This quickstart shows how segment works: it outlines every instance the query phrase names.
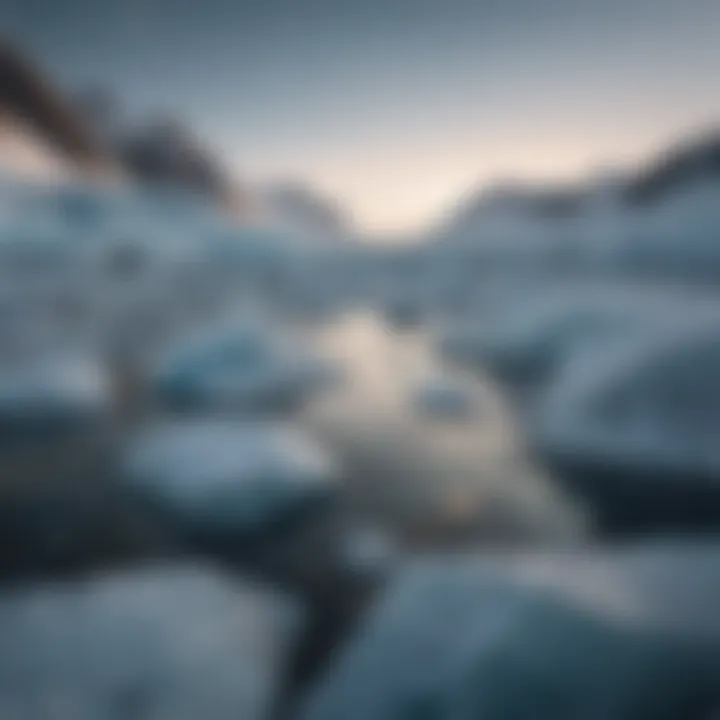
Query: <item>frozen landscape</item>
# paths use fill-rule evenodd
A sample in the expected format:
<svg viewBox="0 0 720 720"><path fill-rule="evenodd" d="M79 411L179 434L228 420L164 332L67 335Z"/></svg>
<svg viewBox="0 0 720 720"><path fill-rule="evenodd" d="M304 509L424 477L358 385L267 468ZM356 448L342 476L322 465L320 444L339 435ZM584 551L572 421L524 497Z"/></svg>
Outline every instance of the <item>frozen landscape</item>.
<svg viewBox="0 0 720 720"><path fill-rule="evenodd" d="M699 252L704 279L716 277L711 238L717 204L704 178L682 203L673 196L650 210L619 210L617 202L591 206L573 221L521 221L519 203L490 199L457 222L402 250L371 249L277 229L230 224L201 204L75 184L26 184L7 176L3 181L0 403L4 579L0 623L10 626L17 660L0 668L3 705L19 717L50 718L59 706L87 716L158 717L269 717L269 711L306 718L515 718L540 707L540 717L699 718L719 701L717 630L706 610L720 601L714 539L693 540L693 534L720 531L720 466L712 439L718 433L720 304L712 283L699 280L691 253ZM202 644L219 632L223 642L166 651L154 641L150 655L130 641L145 626L160 634L155 605L180 582L196 631L203 619L192 600L196 585L211 608ZM297 606L292 633L264 600L262 624L254 614L255 592L281 593ZM699 613L657 591L656 583L692 586ZM214 609L219 572L218 599L259 635L230 642L235 620ZM180 623L169 620L162 643L193 643ZM173 568L191 561L220 564L215 577ZM49 647L60 644L75 660L64 668ZM665 231L656 243L648 240L659 217ZM413 648L433 656L431 672ZM264 585L247 596L243 582Z"/></svg>
<svg viewBox="0 0 720 720"><path fill-rule="evenodd" d="M89 97L75 109L10 51L0 46L0 140L10 133L9 152L0 144L0 720L689 720L710 720L720 709L720 237L720 133L707 132L623 171L595 173L569 184L531 183L492 184L455 202L440 219L394 243L358 230L339 204L301 182L238 181L182 123L130 121Z"/></svg>

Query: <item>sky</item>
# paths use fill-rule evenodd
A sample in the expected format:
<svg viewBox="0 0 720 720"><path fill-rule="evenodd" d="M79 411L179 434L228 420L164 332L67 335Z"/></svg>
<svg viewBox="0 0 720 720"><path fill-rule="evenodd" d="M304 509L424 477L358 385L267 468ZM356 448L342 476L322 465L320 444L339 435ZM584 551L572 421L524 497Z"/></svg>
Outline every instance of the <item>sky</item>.
<svg viewBox="0 0 720 720"><path fill-rule="evenodd" d="M468 193L501 180L566 180L611 167L635 163L672 142L720 123L717 69L720 65L720 0L252 0L0 0L0 31L32 54L68 89L101 85L114 89L131 118L171 112L185 119L216 150L239 178L255 182L298 180L339 201L362 231L388 234L413 232L438 218Z"/></svg>

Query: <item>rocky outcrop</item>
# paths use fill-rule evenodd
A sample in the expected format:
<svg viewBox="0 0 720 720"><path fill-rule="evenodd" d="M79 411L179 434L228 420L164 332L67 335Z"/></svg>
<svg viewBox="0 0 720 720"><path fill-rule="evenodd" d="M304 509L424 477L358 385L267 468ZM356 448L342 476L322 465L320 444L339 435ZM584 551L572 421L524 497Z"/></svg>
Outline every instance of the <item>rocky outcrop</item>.
<svg viewBox="0 0 720 720"><path fill-rule="evenodd" d="M28 59L10 45L0 40L0 115L3 119L2 129L6 138L13 131L17 137L24 137L24 143L41 146L69 164L81 168L96 171L110 168L112 162L76 114L71 104L56 90L39 69Z"/></svg>

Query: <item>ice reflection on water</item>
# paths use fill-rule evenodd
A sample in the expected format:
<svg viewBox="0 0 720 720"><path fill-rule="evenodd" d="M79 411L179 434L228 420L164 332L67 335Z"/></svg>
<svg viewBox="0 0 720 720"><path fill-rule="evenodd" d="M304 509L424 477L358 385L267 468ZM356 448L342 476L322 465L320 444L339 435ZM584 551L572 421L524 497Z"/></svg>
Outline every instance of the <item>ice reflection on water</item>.
<svg viewBox="0 0 720 720"><path fill-rule="evenodd" d="M576 539L583 533L580 515L525 456L508 407L488 378L464 376L479 412L466 422L437 418L419 412L412 399L424 383L440 374L461 377L459 370L447 367L431 352L426 331L418 330L397 332L369 313L358 313L313 333L311 340L327 356L339 360L345 369L345 380L306 410L302 421L341 456L347 468L350 507L421 545L478 539L507 541L531 539L552 542Z"/></svg>

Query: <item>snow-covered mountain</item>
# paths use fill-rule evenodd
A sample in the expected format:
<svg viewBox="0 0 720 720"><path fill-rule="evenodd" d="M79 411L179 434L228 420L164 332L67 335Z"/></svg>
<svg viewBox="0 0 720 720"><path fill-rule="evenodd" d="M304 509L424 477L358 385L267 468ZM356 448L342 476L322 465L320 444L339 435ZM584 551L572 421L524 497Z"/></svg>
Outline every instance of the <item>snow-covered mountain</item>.
<svg viewBox="0 0 720 720"><path fill-rule="evenodd" d="M675 146L655 159L627 182L625 196L628 203L635 205L650 205L659 203L671 196L680 192L684 192L695 186L716 182L720 187L720 128L699 137Z"/></svg>
<svg viewBox="0 0 720 720"><path fill-rule="evenodd" d="M453 247L472 247L493 253L513 249L532 253L561 251L592 264L600 262L624 268L681 271L685 273L720 273L720 134L720 130L678 145L654 158L637 171L596 176L576 184L557 187L527 184L505 185L470 196L451 213L434 235Z"/></svg>
<svg viewBox="0 0 720 720"><path fill-rule="evenodd" d="M348 219L338 203L321 195L312 189L300 183L281 183L260 188L257 192L260 204L268 218L279 225L324 240L346 238L350 232Z"/></svg>

